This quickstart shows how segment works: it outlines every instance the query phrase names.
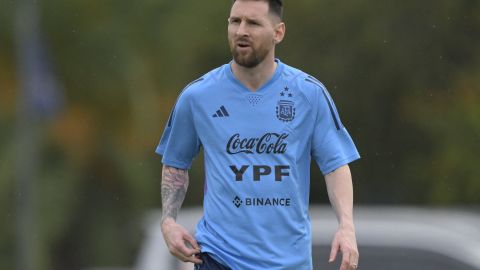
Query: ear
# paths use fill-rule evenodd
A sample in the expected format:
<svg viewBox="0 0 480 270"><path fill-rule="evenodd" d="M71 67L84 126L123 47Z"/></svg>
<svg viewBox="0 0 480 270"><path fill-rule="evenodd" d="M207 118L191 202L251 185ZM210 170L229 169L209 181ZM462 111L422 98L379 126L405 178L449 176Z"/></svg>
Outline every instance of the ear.
<svg viewBox="0 0 480 270"><path fill-rule="evenodd" d="M279 44L283 39L285 35L286 28L285 23L281 22L277 24L276 25L274 29L274 41L273 39L274 44Z"/></svg>

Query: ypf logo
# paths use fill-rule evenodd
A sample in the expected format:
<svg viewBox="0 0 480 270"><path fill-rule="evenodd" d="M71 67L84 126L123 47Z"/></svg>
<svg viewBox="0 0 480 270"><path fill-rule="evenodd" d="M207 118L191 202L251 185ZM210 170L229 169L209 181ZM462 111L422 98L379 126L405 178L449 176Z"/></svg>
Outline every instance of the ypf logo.
<svg viewBox="0 0 480 270"><path fill-rule="evenodd" d="M233 201L233 203L238 209L243 203L243 201L237 196L236 196Z"/></svg>

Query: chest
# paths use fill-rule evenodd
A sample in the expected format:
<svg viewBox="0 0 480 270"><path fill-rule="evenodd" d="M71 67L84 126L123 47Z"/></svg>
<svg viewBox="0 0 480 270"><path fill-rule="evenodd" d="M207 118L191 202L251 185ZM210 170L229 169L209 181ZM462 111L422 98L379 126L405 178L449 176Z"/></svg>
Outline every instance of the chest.
<svg viewBox="0 0 480 270"><path fill-rule="evenodd" d="M224 151L230 154L238 153L281 154L287 150L289 144L297 143L298 140L306 139L310 130L309 125L312 125L312 111L310 105L297 90L284 86L280 86L263 93L239 93L231 89L224 89L220 92L206 93L205 98L196 103L195 116L195 127L205 149Z"/></svg>

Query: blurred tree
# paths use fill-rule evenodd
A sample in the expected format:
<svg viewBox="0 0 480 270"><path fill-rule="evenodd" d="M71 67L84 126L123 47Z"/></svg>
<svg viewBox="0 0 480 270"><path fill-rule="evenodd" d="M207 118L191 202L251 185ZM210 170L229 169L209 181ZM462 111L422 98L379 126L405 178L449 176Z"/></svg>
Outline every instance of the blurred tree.
<svg viewBox="0 0 480 270"><path fill-rule="evenodd" d="M419 176L425 182L422 196L425 202L444 205L459 204L478 203L478 196L480 192L479 171L477 165L478 159L477 155L480 151L480 92L478 88L480 81L480 71L477 66L471 71L461 74L443 89L432 89L429 96L425 96L418 98L413 102L404 103L406 116L420 128L427 131L431 145L430 151L420 156L413 156L411 161L416 163L409 165L418 167Z"/></svg>
<svg viewBox="0 0 480 270"><path fill-rule="evenodd" d="M424 97L426 101L431 91L443 91L456 75L464 68L477 65L479 28L478 15L478 1L436 1L433 9L430 1L417 2L413 1L401 2L389 0L352 3L333 1L300 1L287 14L287 38L281 48L284 60L298 66L304 66L306 70L325 82L336 101L345 122L360 149L363 159L353 165L357 202L364 203L435 203L426 192L435 181L422 173L425 169L419 159L427 161L432 158L433 140L432 131L415 121L419 117L402 113L404 102L411 102ZM326 195L321 198L316 194L311 200L327 202ZM317 190L319 184L314 180L312 190ZM419 106L429 110L427 104L420 102ZM320 175L316 173L311 178L320 179Z"/></svg>

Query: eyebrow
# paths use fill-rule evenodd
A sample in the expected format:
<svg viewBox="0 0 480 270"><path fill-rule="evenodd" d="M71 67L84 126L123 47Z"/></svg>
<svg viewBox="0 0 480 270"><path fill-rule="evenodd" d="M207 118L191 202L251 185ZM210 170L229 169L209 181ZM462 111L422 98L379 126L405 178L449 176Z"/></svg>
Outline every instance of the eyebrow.
<svg viewBox="0 0 480 270"><path fill-rule="evenodd" d="M262 21L261 19L255 18L244 18L247 22L251 23L252 22L261 23ZM227 19L230 20L236 20L241 19L239 20L243 19L243 17L237 16L231 16Z"/></svg>

